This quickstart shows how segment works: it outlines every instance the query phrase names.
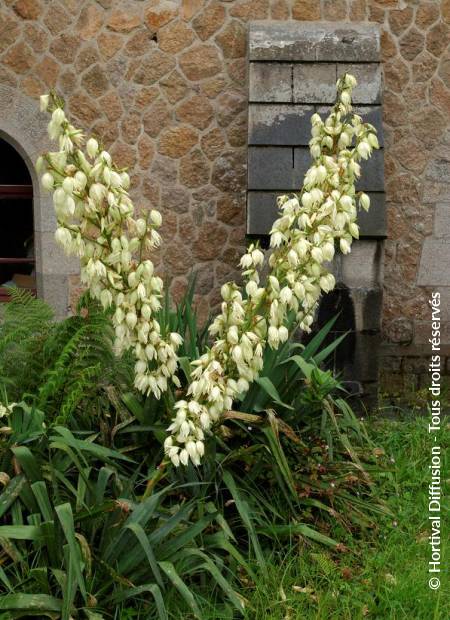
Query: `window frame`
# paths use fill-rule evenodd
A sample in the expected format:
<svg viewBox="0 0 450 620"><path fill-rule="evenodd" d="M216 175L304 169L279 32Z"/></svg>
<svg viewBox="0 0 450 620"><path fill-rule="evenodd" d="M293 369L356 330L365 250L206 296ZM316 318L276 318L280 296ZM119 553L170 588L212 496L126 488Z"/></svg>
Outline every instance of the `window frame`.
<svg viewBox="0 0 450 620"><path fill-rule="evenodd" d="M21 200L28 199L33 200L33 188L32 184L15 184L0 184L0 200ZM35 265L36 261L35 256L31 257L0 257L0 264L6 264L10 265L19 264L26 264ZM0 286L0 303L4 303L10 301L10 295L7 288ZM36 287L26 288L36 296Z"/></svg>

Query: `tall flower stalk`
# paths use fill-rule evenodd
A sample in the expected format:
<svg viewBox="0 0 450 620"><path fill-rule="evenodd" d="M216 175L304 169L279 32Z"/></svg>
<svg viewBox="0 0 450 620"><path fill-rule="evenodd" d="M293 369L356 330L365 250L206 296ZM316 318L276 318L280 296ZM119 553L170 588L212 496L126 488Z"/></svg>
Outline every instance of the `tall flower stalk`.
<svg viewBox="0 0 450 620"><path fill-rule="evenodd" d="M37 167L43 187L52 193L58 225L54 236L66 253L78 255L81 265L81 280L87 287L92 298L98 300L104 308L113 310L112 320L115 328L115 350L118 355L131 347L135 356L135 387L142 392L159 398L171 381L178 387L176 351L182 340L178 333L163 334L155 315L160 307L163 285L162 279L155 275L152 260L144 257L161 243L158 231L162 220L159 211L149 210L145 218L134 216L134 206L127 192L130 182L127 172L116 167L109 153L101 148L93 136L86 141L81 131L70 124L65 114L63 101L53 93L41 97L41 110L52 113L48 128L50 138L58 142L59 150L42 155L38 160Z"/></svg>
<svg viewBox="0 0 450 620"><path fill-rule="evenodd" d="M194 368L186 399L175 403L176 415L168 429L171 434L165 441L165 452L175 466L192 461L197 466L204 452L204 436L239 395L245 394L262 369L265 346L275 349L289 338L288 316L295 312L297 325L305 332L310 331L321 293L332 291L336 281L326 265L334 258L336 242L344 255L350 252L352 241L359 236L357 217L357 200L362 208L369 209L370 201L366 194L355 190L355 183L361 172L360 161L369 157L378 144L375 128L352 112L351 96L357 80L347 73L337 81L337 101L332 111L324 122L317 113L312 116L312 134L310 150L313 162L305 176L303 187L298 195L279 197L280 216L273 225L270 240L272 251L269 260L270 272L264 285L260 281L260 269L264 261L263 252L252 243L240 261L244 283L243 289L234 283L225 284L221 290L223 300L221 311L210 327L210 334L216 338L208 352L192 363Z"/></svg>

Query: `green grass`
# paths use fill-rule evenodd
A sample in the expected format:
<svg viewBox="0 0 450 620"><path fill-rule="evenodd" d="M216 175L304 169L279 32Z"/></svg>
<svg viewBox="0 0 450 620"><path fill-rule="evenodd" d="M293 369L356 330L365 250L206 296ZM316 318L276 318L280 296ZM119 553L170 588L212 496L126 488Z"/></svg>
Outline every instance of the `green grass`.
<svg viewBox="0 0 450 620"><path fill-rule="evenodd" d="M245 619L251 620L356 620L362 618L385 620L447 620L450 616L450 593L448 573L450 562L445 544L448 533L448 509L441 512L443 526L441 547L443 564L447 566L447 573L441 575L441 588L437 591L430 591L428 569L429 552L428 497L430 443L425 418L403 418L397 421L372 419L368 429L379 446L384 448L391 472L384 474L377 485L393 513L393 518L379 523L377 530L356 539L334 526L332 533L334 537L345 541L348 551L335 554L294 541L288 554L283 557L275 554L269 566L269 577L254 584L242 577L241 593L247 600ZM206 617L215 620L236 617L224 609L220 609L205 601ZM449 487L449 458L444 456L444 464L442 471L442 491L447 494ZM450 444L449 424L441 432L441 448L444 455Z"/></svg>

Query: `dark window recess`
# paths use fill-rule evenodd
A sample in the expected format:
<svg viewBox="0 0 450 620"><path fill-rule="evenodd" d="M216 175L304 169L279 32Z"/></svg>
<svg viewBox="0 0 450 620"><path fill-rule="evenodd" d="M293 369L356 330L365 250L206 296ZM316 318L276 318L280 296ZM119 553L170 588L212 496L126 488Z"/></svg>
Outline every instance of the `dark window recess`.
<svg viewBox="0 0 450 620"><path fill-rule="evenodd" d="M355 319L353 303L351 298L349 289L340 283L335 289L321 298L316 320L313 331L303 339L305 344L330 320L336 318L334 325L322 344L321 349L322 349L333 343L337 338L346 333L346 336L325 362L325 367L338 374L344 380L347 378L348 370L351 369L354 357L355 341Z"/></svg>
<svg viewBox="0 0 450 620"><path fill-rule="evenodd" d="M6 140L0 139L0 218L0 302L8 301L9 297L7 286L15 286L29 289L36 292L34 236L32 183L28 169L24 161L14 148Z"/></svg>

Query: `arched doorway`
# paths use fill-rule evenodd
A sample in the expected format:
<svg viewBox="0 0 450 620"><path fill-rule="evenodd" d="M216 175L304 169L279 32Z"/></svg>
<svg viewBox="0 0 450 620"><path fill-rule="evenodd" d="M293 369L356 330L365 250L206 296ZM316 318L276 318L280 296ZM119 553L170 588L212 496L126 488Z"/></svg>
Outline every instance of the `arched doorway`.
<svg viewBox="0 0 450 620"><path fill-rule="evenodd" d="M79 262L75 257L67 257L55 242L54 235L56 224L53 202L50 194L42 190L34 165L37 158L42 152L52 150L52 145L49 141L47 131L48 115L39 112L39 102L26 96L18 90L0 84L0 138L15 151L15 157L19 156L28 171L27 181L32 184L32 195L29 200L33 203L35 268L37 294L52 306L58 319L66 316L70 306L69 296L72 279L76 284L78 280ZM0 228L6 228L2 219ZM5 157L1 157L3 167L5 162ZM14 208L19 209L19 200ZM0 248L0 255L4 255Z"/></svg>
<svg viewBox="0 0 450 620"><path fill-rule="evenodd" d="M10 295L7 287L16 287L30 289L34 294L36 290L35 252L33 210L33 190L32 181L28 168L21 156L12 145L0 137L0 160L3 164L0 168L0 198L1 220L2 224L0 228L0 302L9 301Z"/></svg>

